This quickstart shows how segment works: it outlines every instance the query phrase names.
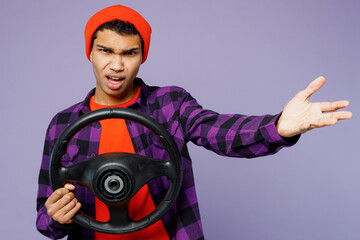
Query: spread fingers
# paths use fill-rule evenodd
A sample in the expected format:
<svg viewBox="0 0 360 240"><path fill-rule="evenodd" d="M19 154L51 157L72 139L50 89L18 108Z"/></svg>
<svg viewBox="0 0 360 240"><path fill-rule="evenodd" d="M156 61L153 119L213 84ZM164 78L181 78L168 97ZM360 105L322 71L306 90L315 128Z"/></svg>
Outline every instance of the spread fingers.
<svg viewBox="0 0 360 240"><path fill-rule="evenodd" d="M328 112L335 111L342 108L348 107L350 103L348 102L350 101L342 100L341 101L331 102L322 102L320 103L321 109L324 112Z"/></svg>

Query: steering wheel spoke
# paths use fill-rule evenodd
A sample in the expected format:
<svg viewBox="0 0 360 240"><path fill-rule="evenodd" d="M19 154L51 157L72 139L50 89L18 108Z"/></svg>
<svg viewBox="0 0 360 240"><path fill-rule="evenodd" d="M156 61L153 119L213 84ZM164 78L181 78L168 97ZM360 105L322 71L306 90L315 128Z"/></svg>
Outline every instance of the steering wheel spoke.
<svg viewBox="0 0 360 240"><path fill-rule="evenodd" d="M92 181L97 168L99 164L98 162L92 159L88 159L90 160L82 162L66 167L61 167L60 170L59 177L64 176L66 176L66 181L71 181L76 182L87 187L88 189L94 193L94 190L92 185Z"/></svg>
<svg viewBox="0 0 360 240"><path fill-rule="evenodd" d="M139 168L139 172L138 173L139 175L137 179L137 188L140 188L145 184L151 180L155 178L163 176L167 176L169 178L173 178L175 174L171 167L171 163L168 161L162 161L136 155L137 157L134 159L137 164Z"/></svg>
<svg viewBox="0 0 360 240"><path fill-rule="evenodd" d="M129 208L128 204L121 204L119 205L112 205L108 206L109 210L110 218L108 223L112 226L124 226L129 225L132 221L129 216Z"/></svg>

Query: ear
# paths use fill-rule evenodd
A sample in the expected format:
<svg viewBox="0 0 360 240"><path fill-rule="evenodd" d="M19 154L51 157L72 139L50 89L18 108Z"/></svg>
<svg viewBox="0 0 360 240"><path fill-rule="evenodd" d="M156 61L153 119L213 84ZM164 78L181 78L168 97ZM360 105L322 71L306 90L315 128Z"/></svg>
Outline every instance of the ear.
<svg viewBox="0 0 360 240"><path fill-rule="evenodd" d="M93 59L92 55L92 51L90 54L90 61L91 63Z"/></svg>

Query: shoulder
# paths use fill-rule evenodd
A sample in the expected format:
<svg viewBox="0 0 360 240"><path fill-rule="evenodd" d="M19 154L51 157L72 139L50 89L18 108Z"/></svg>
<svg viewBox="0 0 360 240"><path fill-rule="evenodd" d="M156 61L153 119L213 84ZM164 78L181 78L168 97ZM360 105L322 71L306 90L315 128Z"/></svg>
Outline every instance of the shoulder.
<svg viewBox="0 0 360 240"><path fill-rule="evenodd" d="M95 91L93 88L87 95L84 100L73 105L63 110L58 112L52 119L50 123L50 126L57 125L68 125L72 122L76 120L82 113L85 113L90 111L89 102L92 95L93 95Z"/></svg>
<svg viewBox="0 0 360 240"><path fill-rule="evenodd" d="M60 124L65 124L69 122L73 121L78 117L81 107L81 106L83 103L84 102L79 102L57 113L53 118L51 122L53 123Z"/></svg>
<svg viewBox="0 0 360 240"><path fill-rule="evenodd" d="M165 86L161 87L151 86L148 89L148 100L151 101L157 101L161 103L178 102L182 102L184 98L185 98L190 95L184 88L177 86Z"/></svg>
<svg viewBox="0 0 360 240"><path fill-rule="evenodd" d="M67 127L81 115L81 109L83 108L84 102L79 102L59 112L52 118L48 127L48 136L50 139L54 139L58 137L66 128Z"/></svg>
<svg viewBox="0 0 360 240"><path fill-rule="evenodd" d="M177 86L165 86L161 87L148 87L148 93L146 97L146 101L144 101L140 109L145 113L154 118L159 122L163 124L169 125L173 122L179 123L185 112L189 113L194 109L202 108L197 102L184 88Z"/></svg>
<svg viewBox="0 0 360 240"><path fill-rule="evenodd" d="M189 95L187 91L183 88L178 86L150 86L145 83L141 78L138 78L134 81L138 81L137 82L141 88L141 93L142 91L141 97L146 99L147 102L163 100L169 100L176 101L180 98L185 97L183 96Z"/></svg>

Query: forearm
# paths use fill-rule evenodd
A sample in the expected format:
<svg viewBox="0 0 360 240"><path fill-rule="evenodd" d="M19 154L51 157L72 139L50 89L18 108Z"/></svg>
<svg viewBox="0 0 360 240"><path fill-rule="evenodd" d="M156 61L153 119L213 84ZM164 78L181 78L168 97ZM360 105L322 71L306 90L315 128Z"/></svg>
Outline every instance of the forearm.
<svg viewBox="0 0 360 240"><path fill-rule="evenodd" d="M42 168L39 174L39 181L37 197L37 215L36 226L39 232L48 237L52 239L57 239L62 238L69 234L73 227L72 223L69 225L65 224L63 225L53 220L47 213L47 208L45 207L45 203L52 193L52 189L49 183L49 177L48 170L43 166L48 165L48 161L49 157L46 155L44 155L42 163Z"/></svg>
<svg viewBox="0 0 360 240"><path fill-rule="evenodd" d="M72 225L63 225L59 223L54 221L47 213L47 208L45 207L45 203L52 193L52 189L50 185L49 174L49 166L50 156L53 144L55 140L49 136L49 127L46 134L41 165L39 173L38 181L37 204L37 215L36 226L39 232L48 237L52 239L57 239L62 238L67 235L72 230Z"/></svg>
<svg viewBox="0 0 360 240"><path fill-rule="evenodd" d="M189 105L188 109L183 112L188 113L186 118L187 122L186 127L186 133L190 140L197 144L215 152L215 153L226 156L252 158L271 154L275 153L285 146L291 146L297 142L299 136L287 139L282 138L278 133L276 127L276 122L279 115L248 116L240 115L219 114L209 110L205 110L198 106L194 105Z"/></svg>

